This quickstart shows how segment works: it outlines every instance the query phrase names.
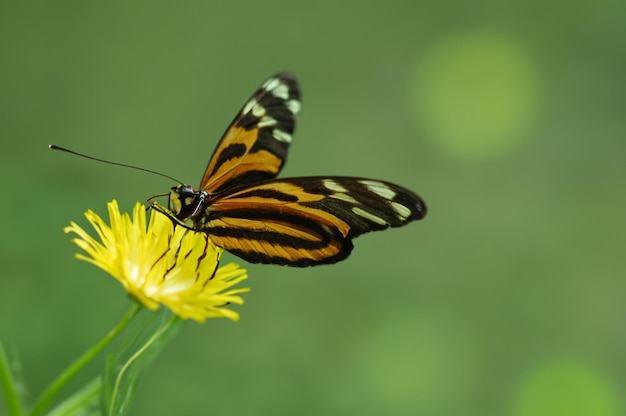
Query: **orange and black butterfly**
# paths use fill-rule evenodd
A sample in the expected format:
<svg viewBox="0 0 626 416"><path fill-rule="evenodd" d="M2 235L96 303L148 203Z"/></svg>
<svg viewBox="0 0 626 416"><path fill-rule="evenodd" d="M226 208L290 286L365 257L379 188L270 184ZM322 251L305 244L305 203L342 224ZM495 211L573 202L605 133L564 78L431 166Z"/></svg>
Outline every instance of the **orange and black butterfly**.
<svg viewBox="0 0 626 416"><path fill-rule="evenodd" d="M274 264L301 267L334 263L347 258L353 248L352 239L367 232L402 226L412 221L422 219L426 213L426 205L420 197L406 188L384 181L353 177L325 176L275 179L283 166L294 131L296 114L301 110L300 93L296 79L288 73L278 73L267 80L244 105L219 142L210 160L197 190L185 184L171 188L169 202L170 216L180 224L192 229L206 233L214 244L249 262ZM166 211L155 204L155 209Z"/></svg>

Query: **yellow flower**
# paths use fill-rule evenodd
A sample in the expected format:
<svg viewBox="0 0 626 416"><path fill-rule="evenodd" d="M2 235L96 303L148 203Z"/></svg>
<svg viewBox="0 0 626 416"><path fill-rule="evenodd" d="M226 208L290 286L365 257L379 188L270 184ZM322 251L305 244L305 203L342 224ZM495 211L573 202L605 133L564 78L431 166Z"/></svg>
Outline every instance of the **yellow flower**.
<svg viewBox="0 0 626 416"><path fill-rule="evenodd" d="M238 294L248 292L249 288L231 289L236 284L247 278L246 270L233 263L219 268L219 260L223 250L215 246L205 233L191 231L180 226L175 227L168 217L153 211L146 228L146 207L140 203L135 204L132 220L128 213L120 214L116 200L107 204L111 226L90 209L84 214L98 234L99 241L91 236L74 222L64 229L65 233L73 232L79 237L72 240L88 255L76 254L77 258L92 263L116 278L130 295L147 308L155 311L161 303L183 319L193 319L202 323L206 318L226 317L234 321L239 319L238 313L224 307L230 304L243 304L243 299Z"/></svg>

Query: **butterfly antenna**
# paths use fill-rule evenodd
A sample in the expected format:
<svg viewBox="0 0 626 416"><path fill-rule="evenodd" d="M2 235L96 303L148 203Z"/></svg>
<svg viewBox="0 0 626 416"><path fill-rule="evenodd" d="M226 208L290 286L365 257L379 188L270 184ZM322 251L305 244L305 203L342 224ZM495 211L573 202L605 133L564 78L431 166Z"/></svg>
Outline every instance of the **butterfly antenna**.
<svg viewBox="0 0 626 416"><path fill-rule="evenodd" d="M87 155L59 146L50 143L49 148L53 150L58 150L82 157L88 159L109 164L114 165L125 167L146 172L154 174L162 177L167 178L179 184L184 183L170 176L159 172L144 168L127 164L116 162L111 161Z"/></svg>
<svg viewBox="0 0 626 416"><path fill-rule="evenodd" d="M145 201L148 202L149 202L155 199L160 197L167 196L170 194L168 193L164 193L160 194L154 195L150 197Z"/></svg>

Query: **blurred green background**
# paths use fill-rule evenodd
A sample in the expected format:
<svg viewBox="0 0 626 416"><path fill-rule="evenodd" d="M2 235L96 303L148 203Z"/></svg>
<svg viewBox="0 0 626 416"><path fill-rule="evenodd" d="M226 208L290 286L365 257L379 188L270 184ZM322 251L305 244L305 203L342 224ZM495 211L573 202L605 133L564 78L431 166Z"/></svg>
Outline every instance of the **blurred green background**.
<svg viewBox="0 0 626 416"><path fill-rule="evenodd" d="M626 7L622 1L438 2L118 2L20 2L0 1L0 176L3 188L0 296L0 336L12 356L19 356L30 395L35 395L76 356L98 340L125 313L129 302L119 284L99 270L72 257L77 250L61 229L73 219L85 225L83 213L89 207L105 215L105 202L117 198L124 210L173 185L162 178L48 151L49 142L101 157L155 169L196 185L218 138L246 99L268 75L287 68L300 78L304 105L283 177L327 174L365 176L393 181L415 190L427 200L430 211L426 219L405 228L360 237L352 257L340 264L305 270L248 264L250 288L239 324L217 319L200 326L190 321L157 359L139 386L133 415L290 415L624 415L626 403L626 233L624 180L626 173ZM94 375L102 362L88 368Z"/></svg>

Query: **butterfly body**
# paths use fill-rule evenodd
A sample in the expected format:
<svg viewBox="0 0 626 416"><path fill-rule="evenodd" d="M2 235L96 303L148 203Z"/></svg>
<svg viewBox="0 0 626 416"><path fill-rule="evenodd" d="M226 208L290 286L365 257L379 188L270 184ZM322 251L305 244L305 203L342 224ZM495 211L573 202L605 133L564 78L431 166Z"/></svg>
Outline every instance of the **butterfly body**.
<svg viewBox="0 0 626 416"><path fill-rule="evenodd" d="M197 231L205 232L215 244L250 262L286 265L300 267L333 263L345 259L353 248L352 239L366 232L401 226L424 217L427 211L423 200L413 192L398 185L383 181L356 177L307 177L276 179L284 163L295 125L295 117L300 109L300 93L295 78L286 73L279 73L268 79L246 103L224 134L208 164L198 190L186 184L171 188L169 210L154 206L171 216L177 222Z"/></svg>

